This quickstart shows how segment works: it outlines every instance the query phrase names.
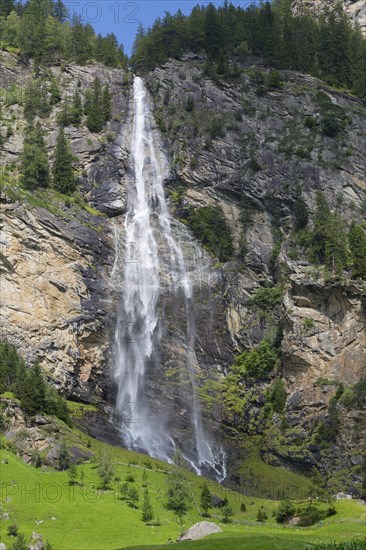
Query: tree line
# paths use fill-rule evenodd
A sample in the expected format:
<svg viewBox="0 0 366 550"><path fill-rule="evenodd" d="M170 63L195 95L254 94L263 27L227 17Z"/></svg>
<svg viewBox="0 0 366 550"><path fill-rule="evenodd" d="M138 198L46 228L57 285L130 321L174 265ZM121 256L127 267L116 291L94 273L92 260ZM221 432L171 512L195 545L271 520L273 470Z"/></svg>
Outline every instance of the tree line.
<svg viewBox="0 0 366 550"><path fill-rule="evenodd" d="M167 12L163 18L158 18L147 32L140 24L135 41L131 61L134 70L143 71L151 70L173 57L178 57L188 51L207 54L209 68L222 75L229 74L233 64L253 56L276 68L300 71L319 77L331 85L339 87L345 87L361 97L366 97L366 41L358 27L352 24L339 3L318 16L307 13L300 15L293 14L291 0L276 0L258 5L252 5L245 9L225 1L222 6L218 8L211 4L204 6L196 6L189 16L184 16L180 10L174 16Z"/></svg>
<svg viewBox="0 0 366 550"><path fill-rule="evenodd" d="M81 16L75 15L70 19L66 6L61 0L28 0L24 3L20 1L10 0L0 0L0 46L17 49L24 60L33 59L36 66L49 66L66 62L74 62L80 64L85 64L89 61L97 61L111 67L126 67L127 57L113 32L104 37L100 34L96 35L92 25L83 23Z"/></svg>

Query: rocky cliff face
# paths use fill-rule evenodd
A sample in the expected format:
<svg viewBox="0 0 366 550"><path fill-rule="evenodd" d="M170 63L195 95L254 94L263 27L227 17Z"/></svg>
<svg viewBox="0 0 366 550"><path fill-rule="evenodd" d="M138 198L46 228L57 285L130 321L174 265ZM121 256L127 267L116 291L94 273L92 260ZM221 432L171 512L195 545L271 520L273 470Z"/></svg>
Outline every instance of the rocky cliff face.
<svg viewBox="0 0 366 550"><path fill-rule="evenodd" d="M359 25L363 33L366 34L366 6L364 0L343 0L342 4L344 9L351 19ZM319 13L323 10L334 5L334 0L293 0L293 8L295 12L301 12L309 10Z"/></svg>
<svg viewBox="0 0 366 550"><path fill-rule="evenodd" d="M113 97L113 118L106 129L99 135L91 134L84 126L66 129L77 161L81 192L90 202L61 200L55 192L45 190L44 194L24 193L16 182L17 164L22 147L22 134L25 124L22 107L17 103L6 105L6 91L15 89L20 98L31 75L30 68L20 64L15 56L1 52L0 76L4 89L2 126L12 123L12 133L3 145L2 156L3 172L1 258L2 284L2 335L17 346L22 354L32 361L37 356L56 384L68 395L85 400L99 399L103 394L108 371L109 336L107 329L109 314L109 272L113 263L114 251L114 234L110 218L124 211L123 191L119 177L124 170L123 151L118 147L119 133L128 101L123 86L123 72L116 70L108 70L100 66L81 67L73 66L51 70L64 99L71 96L78 83L81 90L85 90L97 75L104 82L109 82ZM48 117L40 120L45 131L51 159L57 131L56 117L60 107L60 102Z"/></svg>
<svg viewBox="0 0 366 550"><path fill-rule="evenodd" d="M356 99L329 88L316 79L289 72L282 72L283 84L270 85L267 70L260 66L247 67L234 81L212 80L204 75L204 60L192 55L178 61L171 61L146 77L154 105L157 135L161 134L164 153L171 162L166 184L172 210L179 218L180 207L220 206L233 236L234 252L231 261L221 264L211 257L178 219L172 228L182 247L195 289L196 333L195 365L206 420L217 436L225 440L233 472L243 458L246 437L261 436L260 453L268 463L309 471L314 464L335 475L336 483L347 486L356 479L364 441L360 429L366 413L358 406L337 405L340 427L332 444L322 447L314 436L314 427L331 415L331 403L340 382L348 389L365 376L366 348L364 285L355 281L334 279L302 257L293 238L293 210L300 189L311 213L315 210L315 192L322 190L331 208L338 208L346 220L362 221L360 206L365 198L365 107ZM111 371L111 329L120 292L110 277L115 255L115 235L112 217L122 227L129 170L130 122L128 118L129 95L133 94L122 72L95 66L82 67L71 66L54 70L65 96L80 81L82 90L98 75L110 84L114 96L113 119L101 135L90 134L85 127L67 129L79 166L81 191L88 202L63 201L45 193L44 202L23 193L16 184L16 164L22 147L20 134L25 124L20 105L7 106L8 122L12 120L13 133L4 144L2 161L14 178L4 186L1 205L3 213L2 250L2 333L29 358L39 357L44 368L65 393L75 399L102 403L113 402L113 388L108 376ZM245 390L247 398L238 420L231 418L222 401L222 387L235 353L252 348L268 335L281 341L281 363L277 373L283 377L287 394L283 418L275 414L265 421L266 392L273 379L249 385ZM179 365L186 360L183 315L177 304L171 304L163 292L161 308L168 321L162 354L163 378L150 386L152 405L169 411L183 438L189 411L183 410L178 393ZM31 73L12 56L3 52L0 76L4 87L23 86ZM264 313L249 302L258 289L275 284L282 289L280 302ZM319 131L325 103L335 106L342 119L342 129L335 140ZM83 427L105 440L116 436L94 411ZM44 122L51 154L56 133L57 106ZM243 198L250 212L245 231L246 252L244 262L241 254ZM184 197L177 206L173 192L183 188Z"/></svg>
<svg viewBox="0 0 366 550"><path fill-rule="evenodd" d="M284 85L271 87L264 84L266 70L261 67L247 67L241 77L230 83L204 77L203 59L187 55L183 61L171 61L148 76L148 83L154 98L157 123L166 137L166 145L170 152L172 174L170 184L174 190L179 186L185 189L185 204L195 207L208 205L221 206L234 238L235 253L232 260L219 268L221 284L219 310L212 316L217 324L212 331L207 331L207 311L198 310L198 325L206 335L200 360L208 377L221 380L235 350L251 349L265 337L280 331L282 356L280 372L285 380L287 395L285 414L287 428L278 428L280 420L273 417L276 443L269 445L263 455L269 463L290 465L303 470L317 464L335 472L361 463L359 428L365 412L339 406L342 427L334 445L324 450L314 440L314 425L329 418L331 401L339 383L350 387L365 376L366 352L365 310L362 298L366 285L356 281L328 279L324 272L294 252L292 239L293 211L297 194L300 188L311 213L315 211L315 193L321 189L332 208L339 208L345 219L362 220L360 206L365 197L364 152L366 144L364 121L365 109L360 101L328 88L316 79L289 72L282 73ZM264 433L261 418L268 383L258 383L256 387L247 387L249 400L243 407L239 428L246 433ZM324 94L332 104L347 114L347 125L337 139L327 137L320 131ZM265 314L251 307L249 299L260 287L275 283L283 287L283 299L280 306ZM240 241L242 234L240 215L242 197L250 207L252 219L246 230L246 258L243 266L240 259ZM228 426L225 410L219 411ZM206 413L212 414L209 404ZM214 287L211 294L218 295Z"/></svg>

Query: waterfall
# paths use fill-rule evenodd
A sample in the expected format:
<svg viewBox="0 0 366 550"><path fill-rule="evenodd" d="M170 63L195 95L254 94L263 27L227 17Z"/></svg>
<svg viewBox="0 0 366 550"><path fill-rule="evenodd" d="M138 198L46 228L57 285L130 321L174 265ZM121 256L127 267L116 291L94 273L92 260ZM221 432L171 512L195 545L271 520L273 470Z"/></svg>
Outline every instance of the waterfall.
<svg viewBox="0 0 366 550"><path fill-rule="evenodd" d="M152 384L157 389L161 372L161 353L163 339L167 336L162 304L162 294L167 295L172 306L182 303L183 316L185 355L184 372L180 373L183 389L180 397L189 412L191 436L192 440L188 449L182 449L183 455L198 474L209 471L221 481L226 475L222 451L217 452L207 438L203 428L200 404L197 398L194 368L195 354L195 325L193 301L193 285L185 266L184 256L179 242L174 236L171 217L166 202L163 185L164 174L158 154L151 125L151 114L145 87L141 78L134 77L133 126L131 149L131 168L133 177L128 189L127 210L123 232L125 254L121 253L121 245L117 238L115 265L112 273L123 286L123 290L118 310L115 334L115 375L118 388L117 405L123 439L128 448L170 462L175 449L174 427L158 407L151 407Z"/></svg>

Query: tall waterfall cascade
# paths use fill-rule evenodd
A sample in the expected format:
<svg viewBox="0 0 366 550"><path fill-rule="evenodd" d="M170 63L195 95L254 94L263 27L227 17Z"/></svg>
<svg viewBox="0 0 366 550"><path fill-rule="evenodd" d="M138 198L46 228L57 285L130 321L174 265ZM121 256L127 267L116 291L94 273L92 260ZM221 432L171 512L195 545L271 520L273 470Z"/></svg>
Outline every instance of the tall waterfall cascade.
<svg viewBox="0 0 366 550"><path fill-rule="evenodd" d="M117 398L117 410L120 428L125 445L131 449L171 463L175 449L179 446L185 458L198 474L209 473L221 481L226 475L224 453L209 440L204 430L200 405L197 395L195 377L195 328L194 285L188 272L179 237L173 227L177 222L170 215L164 193L163 180L167 172L153 127L148 95L142 79L135 76L134 83L133 112L133 126L131 146L131 180L128 186L127 211L123 228L116 224L116 255L112 276L121 289L115 332L115 376L118 389ZM165 395L158 397L163 365L163 349L172 331L181 334L184 361L179 367L179 401L188 423L189 438L185 445L177 444L177 434L173 419L169 417ZM171 319L179 318L179 322L173 326ZM179 230L187 232L183 226Z"/></svg>

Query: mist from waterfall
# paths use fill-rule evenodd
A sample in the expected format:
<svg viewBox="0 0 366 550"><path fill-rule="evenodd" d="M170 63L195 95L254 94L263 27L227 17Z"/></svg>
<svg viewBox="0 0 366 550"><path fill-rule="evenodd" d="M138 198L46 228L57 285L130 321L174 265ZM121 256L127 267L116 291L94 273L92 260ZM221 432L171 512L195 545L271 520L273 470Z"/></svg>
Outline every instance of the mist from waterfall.
<svg viewBox="0 0 366 550"><path fill-rule="evenodd" d="M117 406L123 438L128 449L146 453L153 457L171 462L176 446L169 420L159 411L153 411L149 403L150 381L160 379L162 339L166 336L166 320L162 314L161 302L162 288L169 293L173 304L181 300L184 307L185 370L181 374L182 384L190 389L182 392L182 400L189 411L192 439L189 449L182 449L183 455L197 473L210 471L221 481L226 475L222 451L216 452L208 440L203 429L200 404L197 398L194 369L195 353L195 325L193 301L193 285L187 272L182 250L172 231L172 221L166 202L163 185L163 173L151 126L151 114L145 87L141 77L134 77L133 128L131 147L131 168L133 176L128 192L127 211L124 228L124 255L117 242L114 272L123 287L115 332L115 374L118 387ZM164 241L164 247L158 246Z"/></svg>

